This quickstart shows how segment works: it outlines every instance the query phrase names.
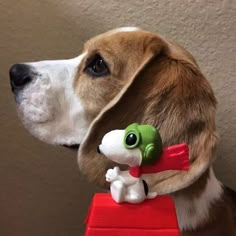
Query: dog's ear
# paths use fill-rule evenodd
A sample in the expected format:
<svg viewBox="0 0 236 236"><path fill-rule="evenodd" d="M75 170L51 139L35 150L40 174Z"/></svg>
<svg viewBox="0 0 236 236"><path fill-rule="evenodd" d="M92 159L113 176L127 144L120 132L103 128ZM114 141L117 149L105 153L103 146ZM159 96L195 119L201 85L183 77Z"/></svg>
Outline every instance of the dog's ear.
<svg viewBox="0 0 236 236"><path fill-rule="evenodd" d="M185 188L191 185L207 172L211 166L215 158L216 147L218 142L218 137L215 129L215 122L216 100L209 84L195 62L183 48L169 44L169 49L167 58L168 64L163 66L163 73L159 74L156 83L156 90L161 89L159 93L154 93L155 99L152 100L147 111L147 116L143 119L144 123L153 124L158 127L163 141L163 145L167 146L185 142L188 144L190 151L190 161L191 163L189 171L168 171L156 174L145 175L144 177L151 188L161 194L166 194L175 192Z"/></svg>
<svg viewBox="0 0 236 236"><path fill-rule="evenodd" d="M96 151L104 135L108 132L115 129L125 129L129 124L137 122L141 123L144 112L144 104L140 101L145 98L146 88L139 87L137 91L134 83L136 80L141 85L137 80L145 80L145 71L156 57L161 57L162 53L168 48L164 41L155 35L150 34L141 45L143 53L141 61L137 61L136 58L133 58L132 68L128 69L127 74L123 75L126 79L126 83L122 89L106 107L99 114L92 123L83 142L80 146L78 157L79 166L82 173L84 173L89 180L98 184L101 186L105 186L105 176L106 170L114 164ZM127 55L127 57L131 57L133 55Z"/></svg>
<svg viewBox="0 0 236 236"><path fill-rule="evenodd" d="M109 103L93 122L87 135L84 140L79 151L79 164L81 171L87 175L89 179L104 186L105 182L105 171L113 164L101 155L96 153L96 148L100 143L104 134L114 129L123 129L133 122L152 125L159 129L162 139L164 147L175 144L185 142L189 145L191 165L189 172L173 171L168 171L144 176L150 187L159 193L169 193L183 188L188 186L195 181L208 169L212 162L214 156L217 139L215 132L215 110L216 102L212 90L193 59L185 50L178 46L162 41L158 38L153 38L150 42L142 61L132 74L132 78L129 78L127 83L117 96Z"/></svg>

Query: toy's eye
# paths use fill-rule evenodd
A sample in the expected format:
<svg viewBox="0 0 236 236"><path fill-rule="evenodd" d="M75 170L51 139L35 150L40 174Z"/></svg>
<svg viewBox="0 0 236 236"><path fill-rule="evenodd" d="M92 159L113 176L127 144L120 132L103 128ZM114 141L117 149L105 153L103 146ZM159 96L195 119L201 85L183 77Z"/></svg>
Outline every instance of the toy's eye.
<svg viewBox="0 0 236 236"><path fill-rule="evenodd" d="M125 140L127 145L130 146L134 145L135 143L136 145L137 140L137 136L133 133L131 133L127 135L126 140Z"/></svg>

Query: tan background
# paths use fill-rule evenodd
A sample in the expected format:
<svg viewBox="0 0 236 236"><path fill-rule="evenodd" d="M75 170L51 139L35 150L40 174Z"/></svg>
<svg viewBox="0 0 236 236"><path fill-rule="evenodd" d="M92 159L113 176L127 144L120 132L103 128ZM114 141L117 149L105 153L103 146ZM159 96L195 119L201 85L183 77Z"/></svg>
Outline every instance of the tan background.
<svg viewBox="0 0 236 236"><path fill-rule="evenodd" d="M235 63L236 55L236 2L232 0L205 1L181 0L140 1L130 0L114 1L51 0L0 0L0 7L0 107L0 207L0 235L9 236L76 236L83 235L83 220L95 187L90 185L79 176L76 159L76 153L61 147L53 147L42 143L31 136L21 125L16 115L14 100L10 91L8 73L8 68L12 63L45 59L69 58L78 55L84 41L92 36L118 26L136 25L155 32L159 32L167 37L175 40L182 44L192 52L206 76L210 80L219 102L217 120L221 141L218 152L219 156L216 166L218 177L226 184L236 189L235 173L236 169L236 147L235 143L236 135L236 67Z"/></svg>

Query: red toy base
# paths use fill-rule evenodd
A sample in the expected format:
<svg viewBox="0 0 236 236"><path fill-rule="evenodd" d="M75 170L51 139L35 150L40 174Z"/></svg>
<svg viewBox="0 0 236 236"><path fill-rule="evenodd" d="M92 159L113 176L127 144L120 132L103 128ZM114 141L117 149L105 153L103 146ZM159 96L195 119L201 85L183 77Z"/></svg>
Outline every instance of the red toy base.
<svg viewBox="0 0 236 236"><path fill-rule="evenodd" d="M119 204L113 201L110 194L95 194L86 219L86 231L85 236L124 236L129 235L142 236L146 235L153 236L180 236L173 200L168 196L160 196L151 200L146 200L142 203L138 204L123 203Z"/></svg>
<svg viewBox="0 0 236 236"><path fill-rule="evenodd" d="M180 236L179 230L164 230L158 229L160 230L142 229L119 229L113 228L115 229L105 228L88 228L85 235L88 236L148 236Z"/></svg>

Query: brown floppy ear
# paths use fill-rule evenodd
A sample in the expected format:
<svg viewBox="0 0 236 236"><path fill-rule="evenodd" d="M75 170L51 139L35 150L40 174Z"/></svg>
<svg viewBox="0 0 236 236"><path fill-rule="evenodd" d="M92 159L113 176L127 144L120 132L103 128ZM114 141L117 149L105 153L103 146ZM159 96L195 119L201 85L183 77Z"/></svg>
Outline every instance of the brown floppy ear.
<svg viewBox="0 0 236 236"><path fill-rule="evenodd" d="M115 97L99 114L92 123L83 142L80 146L78 154L78 161L80 170L89 180L98 184L103 187L108 185L105 181L105 174L108 168L114 167L114 164L102 155L97 152L97 147L101 142L104 135L108 132L115 129L125 129L130 124L134 122L139 122L141 123L143 115L142 102L145 92L139 89L134 93L135 89L134 86L134 82L138 79L144 78L145 70L155 57L160 56L167 46L160 38L155 35L150 34L150 36L142 43L144 53L141 61L134 70L133 72L127 71L131 76L127 81L125 85L119 93Z"/></svg>
<svg viewBox="0 0 236 236"><path fill-rule="evenodd" d="M164 42L162 47L153 46L161 43L159 37L157 41L153 40L148 52L145 56L143 61L127 84L113 100L108 105L93 122L87 135L79 151L79 164L81 171L87 175L89 179L104 186L105 182L105 170L115 164L106 160L103 156L96 153L96 148L100 143L103 136L108 132L114 129L124 129L130 124L134 122L152 125L159 129L164 145L167 146L179 143L185 142L189 145L191 165L189 172L173 171L169 171L153 174L149 174L144 176L150 187L160 194L164 194L179 190L190 185L198 179L210 166L214 157L217 138L215 131L215 110L216 102L212 91L209 85L192 58L185 50L168 42ZM157 47L159 50L155 51Z"/></svg>
<svg viewBox="0 0 236 236"><path fill-rule="evenodd" d="M159 93L154 93L155 99L160 101L149 103L148 115L143 119L144 123L154 124L159 130L165 146L186 142L190 150L190 161L191 163L189 171L168 171L156 174L149 174L144 176L150 187L159 194L167 194L175 192L185 188L197 181L204 173L207 173L215 158L216 147L218 142L218 137L216 132L215 123L216 100L209 84L201 72L194 59L182 48L176 45L169 44L169 49L167 55L168 66L165 65L163 70L166 73L160 73L157 83L157 87L163 91ZM162 79L167 76L168 74L168 78Z"/></svg>

